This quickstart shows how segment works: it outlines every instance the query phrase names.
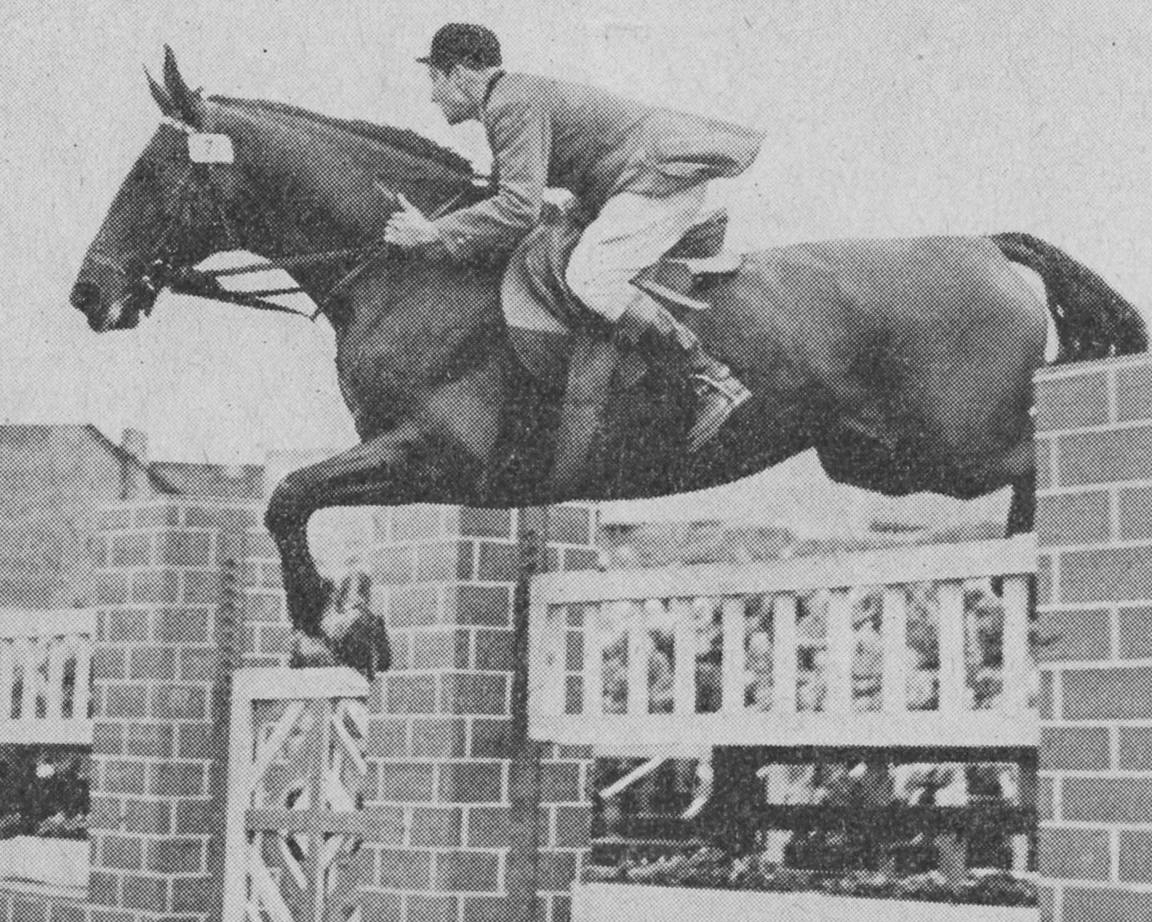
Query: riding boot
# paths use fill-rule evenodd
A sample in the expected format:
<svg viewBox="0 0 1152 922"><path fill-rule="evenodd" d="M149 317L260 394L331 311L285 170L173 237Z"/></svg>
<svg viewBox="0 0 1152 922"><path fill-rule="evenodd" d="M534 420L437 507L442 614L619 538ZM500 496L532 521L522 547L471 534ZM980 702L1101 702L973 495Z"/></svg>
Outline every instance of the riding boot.
<svg viewBox="0 0 1152 922"><path fill-rule="evenodd" d="M706 353L698 337L664 308L647 297L639 297L629 304L616 326L617 337L638 350L649 362L661 367L668 367L685 376L690 376L696 398L694 421L688 436L689 452L696 452L715 436L734 410L752 397L751 393L735 376L728 366Z"/></svg>

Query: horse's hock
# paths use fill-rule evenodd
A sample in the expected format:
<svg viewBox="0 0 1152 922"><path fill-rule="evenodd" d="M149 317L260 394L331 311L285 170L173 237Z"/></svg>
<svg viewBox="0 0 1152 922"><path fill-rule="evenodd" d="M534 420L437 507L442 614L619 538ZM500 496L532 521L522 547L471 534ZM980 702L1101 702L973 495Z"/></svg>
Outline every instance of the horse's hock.
<svg viewBox="0 0 1152 922"><path fill-rule="evenodd" d="M309 917L321 894L332 918L359 911L364 920L515 919L529 899L541 921L568 919L572 884L588 852L590 746L525 743L513 623L522 531L541 526L508 512L421 507L374 511L370 549L374 608L388 617L395 667L367 689L347 674L294 673L301 687L280 686L256 669L283 665L290 645L275 553L253 505L171 499L109 508L92 543L99 565L92 735L94 762L87 902L50 889L0 889L0 919L44 922L220 919ZM1039 648L1039 782L1041 918L1061 922L1152 918L1152 508L1152 358L1130 357L1043 370L1037 385ZM552 512L550 556L554 568L585 570L595 561L590 510L571 506ZM723 721L723 692L734 676L718 673L719 711L697 721L696 733L745 734L751 725ZM245 753L228 758L230 708L251 734ZM566 677L564 686L531 687L527 695L552 704L582 690ZM674 674L667 690L670 713L650 713L649 722L675 718L676 702L692 697ZM652 904L656 890L631 885L615 908ZM853 919L884 910L884 901L854 901ZM594 725L585 717L553 721L577 736ZM659 711L640 682L629 694ZM1003 739L1022 733L1017 706ZM708 901L718 914L736 894ZM849 694L834 682L825 691L834 699ZM934 918L948 907L920 904ZM684 891L684 907L702 893ZM231 745L245 741L233 724Z"/></svg>

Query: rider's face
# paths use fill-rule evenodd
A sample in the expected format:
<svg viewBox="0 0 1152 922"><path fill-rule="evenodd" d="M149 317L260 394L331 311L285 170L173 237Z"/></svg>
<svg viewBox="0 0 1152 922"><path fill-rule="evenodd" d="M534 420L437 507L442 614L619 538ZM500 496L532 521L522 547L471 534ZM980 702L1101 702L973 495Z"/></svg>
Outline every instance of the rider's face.
<svg viewBox="0 0 1152 922"><path fill-rule="evenodd" d="M451 126L465 121L473 116L473 106L462 85L461 69L458 65L453 67L450 73L446 73L438 68L430 66L429 71L432 87L431 100L440 107L446 119Z"/></svg>

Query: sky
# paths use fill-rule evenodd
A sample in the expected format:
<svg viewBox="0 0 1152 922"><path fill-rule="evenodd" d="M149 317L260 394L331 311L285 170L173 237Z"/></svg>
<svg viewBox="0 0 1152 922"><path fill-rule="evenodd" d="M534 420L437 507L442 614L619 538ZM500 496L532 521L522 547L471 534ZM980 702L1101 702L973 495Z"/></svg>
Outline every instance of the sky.
<svg viewBox="0 0 1152 922"><path fill-rule="evenodd" d="M834 2L691 0L677 2L334 2L321 8L309 0L212 3L193 0L48 4L15 0L0 9L5 51L0 63L0 421L9 422L93 422L114 437L127 424L149 432L153 458L257 462L270 450L340 447L355 440L335 383L332 334L326 326L166 294L136 331L96 337L66 302L71 283L117 187L158 123L141 68L159 71L165 41L175 48L188 82L209 92L276 99L331 113L408 127L460 150L483 168L489 159L479 127L449 128L429 98L426 72L415 61L440 23L460 20L485 22L500 34L507 67L594 83L643 99L764 128L773 225L791 237L825 238L1028 230L1064 247L1141 305L1152 305L1150 123L1152 10L1129 2ZM744 517L793 516L820 479L807 459L778 474L688 502L639 506L640 515L718 514L738 507ZM829 522L873 508L857 491L824 489L823 515Z"/></svg>

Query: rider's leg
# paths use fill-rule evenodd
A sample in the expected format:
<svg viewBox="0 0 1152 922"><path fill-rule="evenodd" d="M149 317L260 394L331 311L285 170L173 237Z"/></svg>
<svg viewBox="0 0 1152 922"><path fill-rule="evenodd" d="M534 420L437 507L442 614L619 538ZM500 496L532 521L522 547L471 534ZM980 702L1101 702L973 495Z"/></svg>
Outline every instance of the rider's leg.
<svg viewBox="0 0 1152 922"><path fill-rule="evenodd" d="M691 378L697 398L693 428L689 434L689 448L694 452L714 436L734 409L752 396L726 366L706 353L696 335L630 283L632 278L670 249L696 220L706 199L705 186L699 185L670 197L652 198L624 193L611 199L585 231L568 264L567 279L572 290L590 308L615 324L622 340L637 348L649 361Z"/></svg>
<svg viewBox="0 0 1152 922"><path fill-rule="evenodd" d="M627 306L617 325L617 334L622 341L635 348L649 361L691 378L696 400L693 424L688 436L689 451L696 452L715 436L733 411L751 397L751 393L724 363L709 355L694 332L680 322L666 309L641 292Z"/></svg>

